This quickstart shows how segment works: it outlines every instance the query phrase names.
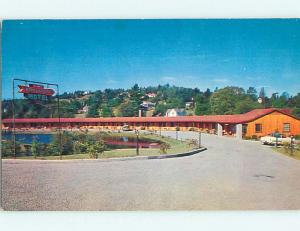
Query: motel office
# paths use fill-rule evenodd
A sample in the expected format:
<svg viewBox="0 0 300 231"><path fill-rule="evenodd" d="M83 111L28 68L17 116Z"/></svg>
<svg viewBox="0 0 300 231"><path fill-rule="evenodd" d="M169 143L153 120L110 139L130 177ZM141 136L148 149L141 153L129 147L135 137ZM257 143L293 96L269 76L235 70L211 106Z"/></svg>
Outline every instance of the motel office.
<svg viewBox="0 0 300 231"><path fill-rule="evenodd" d="M54 129L60 127L65 129L80 128L88 128L119 130L121 130L125 124L131 129L141 129L157 131L171 130L190 131L188 130L200 131L215 134L219 136L227 135L236 137L240 139L244 137L250 137L254 136L261 137L278 131L286 136L295 135L300 135L300 119L292 115L289 110L283 109L267 108L269 109L256 109L244 114L226 115L214 115L192 116L162 117L136 117L82 118L61 118L60 121L56 118L15 118L15 128L18 130L43 129ZM2 129L13 129L13 119L3 119L2 124Z"/></svg>

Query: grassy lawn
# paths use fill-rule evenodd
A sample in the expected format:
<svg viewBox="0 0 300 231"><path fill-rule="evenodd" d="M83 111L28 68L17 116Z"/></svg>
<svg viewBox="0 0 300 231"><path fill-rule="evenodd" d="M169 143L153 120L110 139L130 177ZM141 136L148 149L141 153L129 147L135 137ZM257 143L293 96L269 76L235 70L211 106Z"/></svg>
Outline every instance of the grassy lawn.
<svg viewBox="0 0 300 231"><path fill-rule="evenodd" d="M171 148L167 150L167 154L171 154L189 151L193 149L193 147L189 147L185 141L178 140L168 137L162 137L158 135L154 134L147 134L141 133L139 137L142 139L150 139L154 141L161 141L169 144ZM102 153L99 156L100 159L110 158L117 157L129 157L136 156L136 148L131 148L129 149L119 149L109 150ZM160 155L160 148L139 148L139 156L147 156ZM65 160L70 159L89 159L89 154L74 154L72 155L63 155L61 158ZM117 136L136 137L134 133L125 132L127 133L122 133L112 133L113 136ZM37 157L36 159L52 160L59 160L59 156L45 156L41 157ZM25 156L23 157L18 157L18 159L35 159L31 156Z"/></svg>
<svg viewBox="0 0 300 231"><path fill-rule="evenodd" d="M279 148L272 147L273 150L282 154L293 158L296 159L300 160L300 150L296 150L295 148L293 155L290 155L292 154L286 152L283 147L279 147Z"/></svg>

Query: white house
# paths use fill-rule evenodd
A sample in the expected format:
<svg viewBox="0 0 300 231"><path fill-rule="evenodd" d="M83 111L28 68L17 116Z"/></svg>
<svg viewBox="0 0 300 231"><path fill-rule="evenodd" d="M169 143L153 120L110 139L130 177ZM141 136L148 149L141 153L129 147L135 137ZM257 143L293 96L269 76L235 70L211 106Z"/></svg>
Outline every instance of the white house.
<svg viewBox="0 0 300 231"><path fill-rule="evenodd" d="M174 109L169 109L166 111L166 115L164 116L169 117L184 116L186 115L186 113L184 109L180 109L176 108L177 109L172 108Z"/></svg>
<svg viewBox="0 0 300 231"><path fill-rule="evenodd" d="M142 101L144 102L140 105L144 108L149 109L155 107L156 104L151 102L146 101Z"/></svg>
<svg viewBox="0 0 300 231"><path fill-rule="evenodd" d="M155 93L149 93L146 95L150 98L153 98L157 96L157 94Z"/></svg>
<svg viewBox="0 0 300 231"><path fill-rule="evenodd" d="M186 108L192 108L193 106L193 102L186 102L185 105Z"/></svg>

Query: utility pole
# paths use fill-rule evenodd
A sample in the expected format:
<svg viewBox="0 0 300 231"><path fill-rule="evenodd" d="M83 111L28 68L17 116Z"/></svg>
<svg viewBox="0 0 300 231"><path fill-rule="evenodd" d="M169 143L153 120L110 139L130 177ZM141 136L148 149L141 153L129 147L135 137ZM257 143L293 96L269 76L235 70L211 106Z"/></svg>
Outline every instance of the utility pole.
<svg viewBox="0 0 300 231"><path fill-rule="evenodd" d="M136 134L136 155L139 155L139 132L136 128L135 132Z"/></svg>
<svg viewBox="0 0 300 231"><path fill-rule="evenodd" d="M198 140L199 148L201 148L201 131L199 129L199 135Z"/></svg>
<svg viewBox="0 0 300 231"><path fill-rule="evenodd" d="M161 128L162 126L160 122L160 124L160 137L161 135Z"/></svg>
<svg viewBox="0 0 300 231"><path fill-rule="evenodd" d="M15 99L15 93L14 78L13 81L13 87L12 85L13 89L12 88L13 92L13 97L12 104L13 120L13 149L14 159L16 159L16 141L15 126L15 101L14 103Z"/></svg>

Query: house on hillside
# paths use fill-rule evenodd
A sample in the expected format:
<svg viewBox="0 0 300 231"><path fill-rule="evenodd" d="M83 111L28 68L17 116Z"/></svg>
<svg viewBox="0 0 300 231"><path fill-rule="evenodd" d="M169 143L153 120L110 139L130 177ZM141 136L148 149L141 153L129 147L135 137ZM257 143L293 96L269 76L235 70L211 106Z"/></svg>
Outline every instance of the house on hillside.
<svg viewBox="0 0 300 231"><path fill-rule="evenodd" d="M81 109L79 110L78 111L79 114L84 114L88 112L89 107L86 105Z"/></svg>
<svg viewBox="0 0 300 231"><path fill-rule="evenodd" d="M145 101L144 100L142 104L140 104L143 108L148 110L149 109L154 108L156 104L151 102Z"/></svg>
<svg viewBox="0 0 300 231"><path fill-rule="evenodd" d="M181 109L175 108L177 109L172 108L174 109L169 109L166 111L166 115L164 116L169 117L185 116L186 114L186 113L185 109Z"/></svg>
<svg viewBox="0 0 300 231"><path fill-rule="evenodd" d="M149 93L145 94L150 98L153 98L157 96L157 94L155 93Z"/></svg>
<svg viewBox="0 0 300 231"><path fill-rule="evenodd" d="M194 104L193 102L186 102L185 105L186 109L188 109L193 108Z"/></svg>

